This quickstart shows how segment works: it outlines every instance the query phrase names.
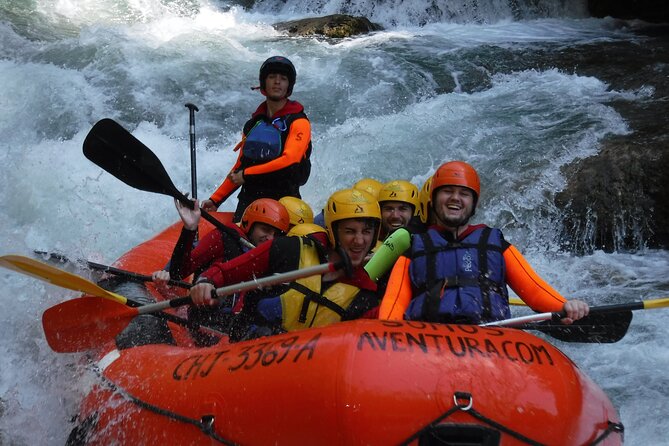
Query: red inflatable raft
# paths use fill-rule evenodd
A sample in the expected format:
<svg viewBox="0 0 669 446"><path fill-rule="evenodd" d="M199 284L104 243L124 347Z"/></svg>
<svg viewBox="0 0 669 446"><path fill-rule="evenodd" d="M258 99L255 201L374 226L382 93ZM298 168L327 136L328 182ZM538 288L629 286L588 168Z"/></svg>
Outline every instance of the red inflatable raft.
<svg viewBox="0 0 669 446"><path fill-rule="evenodd" d="M617 412L603 391L578 369L572 361L551 344L527 332L504 328L370 320L359 320L232 344L224 340L209 348L163 344L147 345L120 350L109 345L101 351L97 363L102 380L85 398L68 444L175 445L222 444L256 445L386 445L409 444L434 445L618 445L622 443L622 428ZM179 232L177 224L120 258L116 266L146 274L165 265Z"/></svg>

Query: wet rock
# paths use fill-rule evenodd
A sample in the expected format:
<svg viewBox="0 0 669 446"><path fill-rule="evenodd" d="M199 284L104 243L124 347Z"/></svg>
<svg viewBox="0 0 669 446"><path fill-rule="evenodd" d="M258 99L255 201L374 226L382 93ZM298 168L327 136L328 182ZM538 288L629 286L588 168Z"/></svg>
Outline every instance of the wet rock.
<svg viewBox="0 0 669 446"><path fill-rule="evenodd" d="M356 17L348 15L338 14L321 17L311 18L276 23L273 27L280 31L286 31L291 35L307 36L314 35L332 38L343 38L366 33L383 29L380 25L373 23L364 17Z"/></svg>
<svg viewBox="0 0 669 446"><path fill-rule="evenodd" d="M564 191L556 195L556 204L565 211L564 228L564 239L569 250L578 253L588 253L597 248L607 252L618 251L634 251L645 247L669 249L669 159L669 138L638 139L634 140L627 137L615 137L604 142L602 150L597 155L567 166L563 171L569 183Z"/></svg>

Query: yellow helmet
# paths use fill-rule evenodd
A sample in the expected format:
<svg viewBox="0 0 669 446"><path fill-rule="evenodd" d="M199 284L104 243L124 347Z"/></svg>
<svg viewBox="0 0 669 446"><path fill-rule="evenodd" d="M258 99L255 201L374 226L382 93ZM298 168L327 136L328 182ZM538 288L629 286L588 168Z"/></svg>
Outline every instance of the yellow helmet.
<svg viewBox="0 0 669 446"><path fill-rule="evenodd" d="M354 189L345 189L333 193L328 200L324 212L324 217L326 229L332 246L336 246L335 231L332 223L347 219L369 218L374 219L377 231L372 244L373 247L376 242L380 228L381 216L379 205L374 196L362 190Z"/></svg>
<svg viewBox="0 0 669 446"><path fill-rule="evenodd" d="M290 219L290 225L292 226L305 223L313 223L314 218L312 208L305 202L298 198L290 196L285 196L278 200L287 209Z"/></svg>
<svg viewBox="0 0 669 446"><path fill-rule="evenodd" d="M326 229L319 225L312 223L301 223L303 224L298 224L292 227L287 234L289 236L304 236L317 233L327 233Z"/></svg>
<svg viewBox="0 0 669 446"><path fill-rule="evenodd" d="M371 178L365 178L360 180L353 185L353 189L362 190L370 194L375 198L378 198L379 193L383 186L383 183Z"/></svg>
<svg viewBox="0 0 669 446"><path fill-rule="evenodd" d="M432 176L430 176L424 183L420 191L419 196L419 204L417 214L422 222L427 225L429 217L429 211L431 206L432 198L431 190Z"/></svg>
<svg viewBox="0 0 669 446"><path fill-rule="evenodd" d="M412 205L414 210L414 215L417 215L419 210L419 192L417 187L408 181L402 180L395 180L385 184L380 191L378 197L379 204L385 201L394 201L403 202Z"/></svg>

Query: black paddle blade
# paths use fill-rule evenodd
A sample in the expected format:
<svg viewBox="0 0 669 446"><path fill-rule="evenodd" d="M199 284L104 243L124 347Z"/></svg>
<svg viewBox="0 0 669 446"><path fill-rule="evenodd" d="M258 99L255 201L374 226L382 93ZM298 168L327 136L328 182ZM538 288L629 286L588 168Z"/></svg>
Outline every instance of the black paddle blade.
<svg viewBox="0 0 669 446"><path fill-rule="evenodd" d="M176 188L159 159L152 151L120 125L112 119L102 119L95 124L86 137L83 146L83 153L91 161L106 171L130 186L145 191L159 193L181 199L186 199Z"/></svg>
<svg viewBox="0 0 669 446"><path fill-rule="evenodd" d="M556 339L567 342L594 343L613 343L619 341L626 335L633 316L632 311L620 311L613 313L592 313L585 317L576 321L571 325L565 325L549 321L545 323L535 324L529 324L522 328L537 330L545 333Z"/></svg>

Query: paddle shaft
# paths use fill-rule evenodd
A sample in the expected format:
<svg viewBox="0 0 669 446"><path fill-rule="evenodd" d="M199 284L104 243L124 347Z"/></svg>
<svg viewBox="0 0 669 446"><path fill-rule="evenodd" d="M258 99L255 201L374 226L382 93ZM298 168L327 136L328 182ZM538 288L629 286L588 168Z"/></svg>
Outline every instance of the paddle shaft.
<svg viewBox="0 0 669 446"><path fill-rule="evenodd" d="M293 281L298 279L315 275L321 275L331 271L335 271L338 267L332 263L326 263L288 272L231 285L219 288L214 291L218 298L240 292ZM137 308L139 314L146 314L170 308L191 304L193 300L189 297L183 297L170 300L142 306Z"/></svg>
<svg viewBox="0 0 669 446"><path fill-rule="evenodd" d="M50 253L43 251L34 250L35 254L41 255L45 255L52 259L58 260L62 262L70 262L83 263L91 269L116 275L127 279L130 281L138 283L150 282L153 280L151 276L120 269L112 266L97 263L84 259L73 261L64 255L57 253ZM191 283L172 279L167 282L170 285L188 289L193 285Z"/></svg>
<svg viewBox="0 0 669 446"><path fill-rule="evenodd" d="M189 125L190 147L191 168L192 198L197 200L197 185L196 162L196 145L195 122L195 112L199 111L198 107L191 103L186 103L185 105L189 110Z"/></svg>
<svg viewBox="0 0 669 446"><path fill-rule="evenodd" d="M662 298L618 304L613 304L591 307L588 314L606 314L637 310L661 308L669 306L669 297ZM548 312L514 318L480 324L482 326L514 326L532 322L538 322L548 320L560 320L567 315L563 312Z"/></svg>

